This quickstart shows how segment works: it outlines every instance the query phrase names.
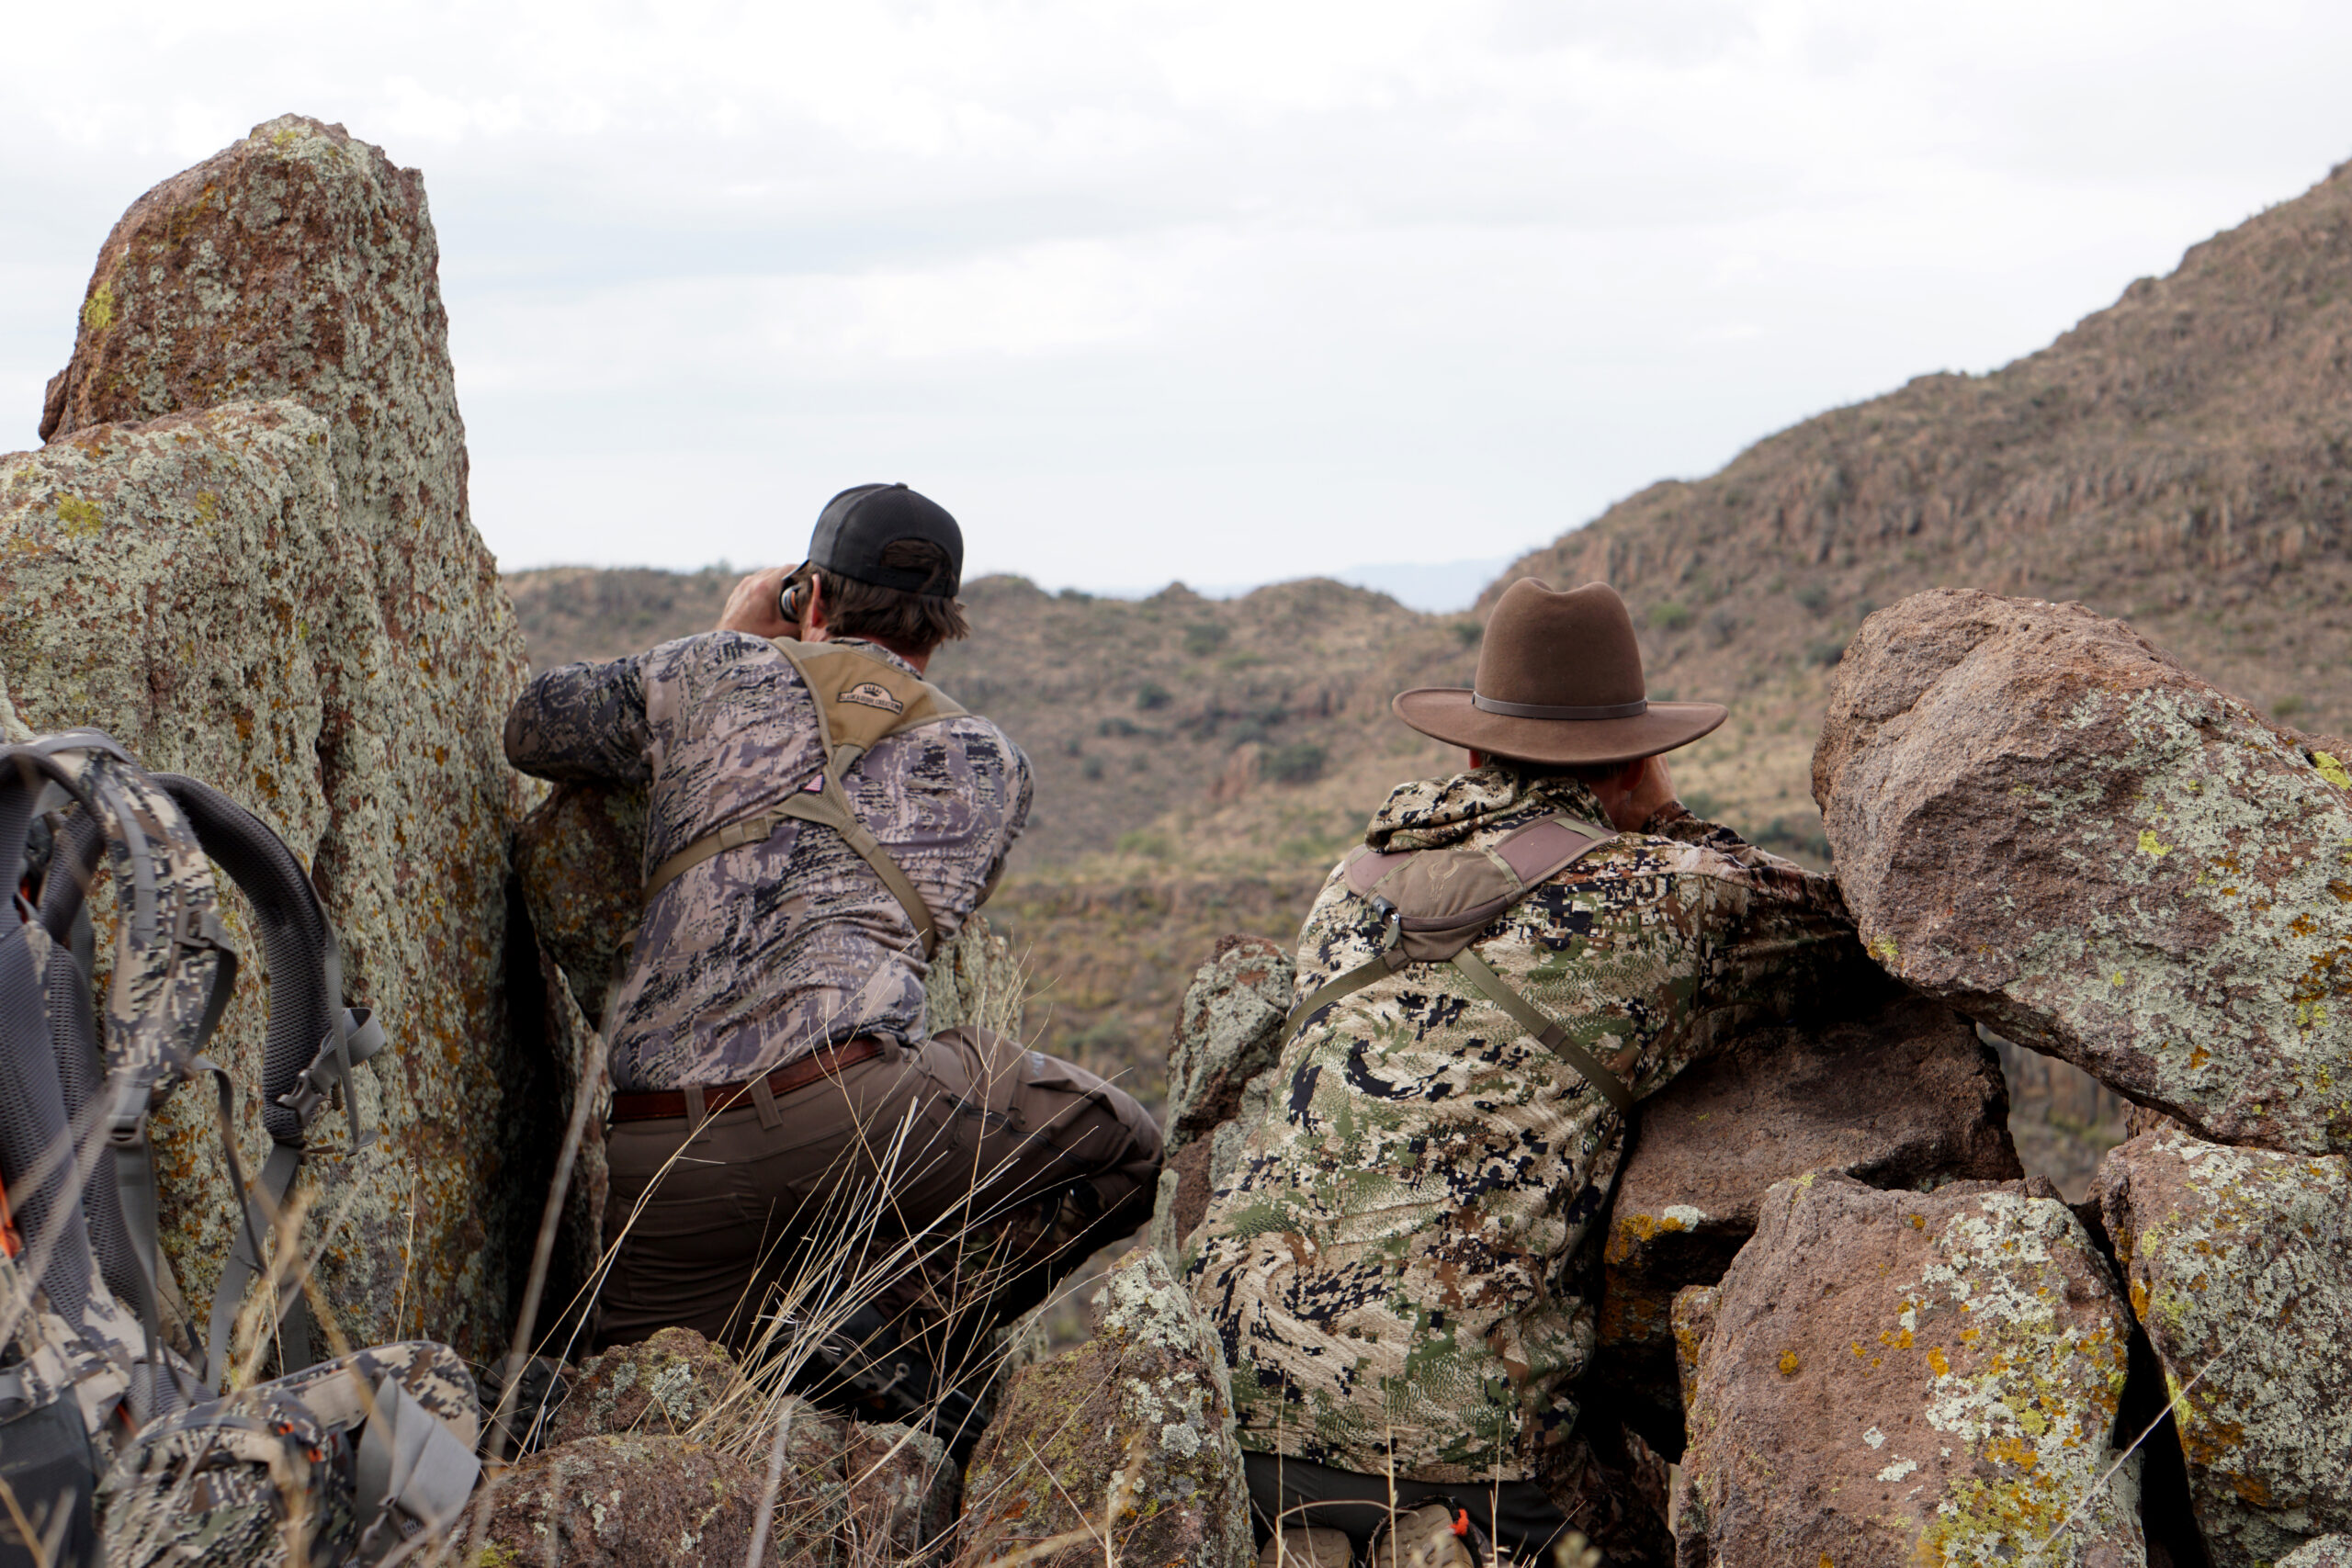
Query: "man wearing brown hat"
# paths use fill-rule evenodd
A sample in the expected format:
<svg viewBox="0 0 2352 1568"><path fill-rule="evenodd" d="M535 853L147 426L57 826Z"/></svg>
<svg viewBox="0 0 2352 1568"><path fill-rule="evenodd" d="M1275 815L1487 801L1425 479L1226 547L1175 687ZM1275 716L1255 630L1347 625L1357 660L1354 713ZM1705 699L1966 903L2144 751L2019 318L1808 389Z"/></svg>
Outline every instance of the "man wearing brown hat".
<svg viewBox="0 0 2352 1568"><path fill-rule="evenodd" d="M956 1359L992 1321L1025 1307L1089 1251L1148 1219L1159 1162L1159 1129L1132 1098L1093 1075L980 1028L929 1032L924 983L929 961L991 890L1030 808L1030 764L1010 738L922 678L939 643L963 635L961 531L944 509L903 485L861 485L833 497L821 513L804 564L743 579L716 629L605 665L565 665L535 677L509 716L504 743L512 763L543 778L648 785L645 906L627 976L605 1013L613 1085L605 1241L618 1249L602 1290L596 1337L609 1345L679 1324L741 1347L781 1302L799 1315L850 1316L850 1339L866 1348L833 1372L888 1388L889 1415L914 1416L934 1392L927 1371Z"/></svg>
<svg viewBox="0 0 2352 1568"><path fill-rule="evenodd" d="M1607 1542L1609 1521L1585 1514L1577 1386L1594 1347L1593 1306L1578 1251L1606 1205L1634 1104L1754 1023L1785 1018L1869 969L1835 885L1694 817L1677 801L1662 754L1709 734L1726 717L1719 705L1647 701L1636 639L1623 601L1605 583L1562 592L1524 578L1505 592L1488 621L1474 690L1408 690L1393 709L1412 728L1468 750L1468 772L1397 786L1321 892L1300 936L1298 1004L1289 1019L1270 1113L1250 1132L1239 1169L1187 1243L1192 1291L1224 1339L1260 1518L1370 1535L1396 1504L1465 1508L1504 1545L1533 1554L1571 1522Z"/></svg>

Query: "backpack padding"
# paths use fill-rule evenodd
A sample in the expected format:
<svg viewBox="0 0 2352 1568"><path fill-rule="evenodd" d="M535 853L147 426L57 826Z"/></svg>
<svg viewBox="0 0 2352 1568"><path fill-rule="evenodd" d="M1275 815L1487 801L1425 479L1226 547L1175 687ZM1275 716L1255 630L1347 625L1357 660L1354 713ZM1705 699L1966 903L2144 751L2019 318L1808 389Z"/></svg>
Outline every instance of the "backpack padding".
<svg viewBox="0 0 2352 1568"><path fill-rule="evenodd" d="M53 1309L70 1324L83 1321L97 1272L77 1186L74 1180L76 1154L45 1014L43 991L25 927L0 931L0 1176L28 1254L49 1253L39 1278Z"/></svg>
<svg viewBox="0 0 2352 1568"><path fill-rule="evenodd" d="M75 811L64 818L42 892L39 916L56 946L51 954L45 986L47 1013L70 1125L86 1126L104 1099L104 1061L96 1038L88 957L87 889L92 884L104 845L103 830L87 811ZM102 1149L81 1197L100 1277L120 1301L144 1317L153 1308L148 1282L125 1222L118 1179L116 1150L110 1146Z"/></svg>
<svg viewBox="0 0 2352 1568"><path fill-rule="evenodd" d="M87 810L66 816L43 884L39 915L53 941L76 942L75 956L88 974L91 957L80 945L85 938L82 921L87 911L87 893L94 885L104 846L104 829Z"/></svg>
<svg viewBox="0 0 2352 1568"><path fill-rule="evenodd" d="M259 927L268 979L268 1018L260 1090L265 1128L277 1144L299 1144L304 1132L300 1112L280 1101L316 1056L334 1022L341 998L329 995L328 967L335 939L329 920L303 866L279 836L252 813L209 785L182 774L153 775L186 814L206 854L221 866L246 896Z"/></svg>
<svg viewBox="0 0 2352 1568"><path fill-rule="evenodd" d="M45 989L47 1018L69 1127L90 1128L103 1101L104 1070L95 1033L90 982L70 952L59 945L51 950ZM82 1203L99 1276L116 1297L145 1321L155 1306L125 1219L118 1184L117 1150L102 1145L82 1192Z"/></svg>

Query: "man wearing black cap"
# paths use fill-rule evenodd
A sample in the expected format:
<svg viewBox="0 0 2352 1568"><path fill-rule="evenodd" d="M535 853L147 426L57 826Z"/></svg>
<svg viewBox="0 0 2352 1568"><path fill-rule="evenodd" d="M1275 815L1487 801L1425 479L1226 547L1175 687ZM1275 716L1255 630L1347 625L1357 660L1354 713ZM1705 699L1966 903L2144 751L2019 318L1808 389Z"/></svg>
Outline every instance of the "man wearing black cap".
<svg viewBox="0 0 2352 1568"><path fill-rule="evenodd" d="M963 540L949 513L901 484L845 490L821 512L806 562L739 582L717 629L605 665L570 665L535 677L509 717L504 744L514 765L544 778L649 785L645 908L628 973L606 1014L613 1087L606 1242L620 1248L602 1291L596 1338L612 1345L678 1324L740 1346L757 1336L761 1316L820 1268L844 1282L833 1294L869 1303L852 1325L856 1340L903 1347L888 1363L944 1365L989 1323L1025 1308L1090 1250L1148 1218L1159 1160L1159 1130L1134 1100L1091 1074L980 1029L928 1032L923 985L930 955L989 894L1030 808L1030 765L1008 736L921 678L936 646L968 631L958 602ZM974 1257L984 1257L982 1301L971 1301ZM898 1391L922 1399L922 1376Z"/></svg>

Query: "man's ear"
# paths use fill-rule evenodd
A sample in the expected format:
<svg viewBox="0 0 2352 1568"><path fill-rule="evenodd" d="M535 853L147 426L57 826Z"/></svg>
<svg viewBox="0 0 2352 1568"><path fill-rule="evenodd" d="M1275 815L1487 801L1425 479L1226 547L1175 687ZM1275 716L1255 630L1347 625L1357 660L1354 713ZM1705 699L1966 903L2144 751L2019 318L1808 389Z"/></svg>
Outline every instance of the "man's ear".
<svg viewBox="0 0 2352 1568"><path fill-rule="evenodd" d="M806 603L799 616L803 640L820 640L808 634L821 631L827 624L821 573L811 570L805 588Z"/></svg>

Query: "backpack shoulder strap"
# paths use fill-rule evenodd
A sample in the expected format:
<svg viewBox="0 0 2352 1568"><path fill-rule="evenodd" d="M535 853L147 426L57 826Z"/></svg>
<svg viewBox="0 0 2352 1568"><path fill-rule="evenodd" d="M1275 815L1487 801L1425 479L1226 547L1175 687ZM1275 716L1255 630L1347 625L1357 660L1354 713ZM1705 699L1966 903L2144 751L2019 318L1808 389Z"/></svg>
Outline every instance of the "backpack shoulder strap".
<svg viewBox="0 0 2352 1568"><path fill-rule="evenodd" d="M648 877L643 894L647 902L687 870L726 851L766 840L786 820L806 820L834 830L869 865L910 918L927 960L937 947L937 931L933 912L910 877L856 816L840 780L881 739L959 716L967 711L932 684L854 647L775 639L775 646L800 674L813 699L824 762L797 790L780 804L707 834L662 862Z"/></svg>
<svg viewBox="0 0 2352 1568"><path fill-rule="evenodd" d="M1555 815L1528 824L1487 848L1385 852L1360 847L1342 864L1350 891L1371 901L1383 928L1382 949L1374 958L1320 986L1296 1005L1285 1020L1284 1037L1295 1034L1318 1011L1414 962L1449 962L1549 1053L1566 1062L1623 1113L1632 1111L1634 1097L1615 1073L1567 1037L1566 1027L1542 1011L1476 954L1471 944L1481 931L1542 884L1616 836L1612 830Z"/></svg>

